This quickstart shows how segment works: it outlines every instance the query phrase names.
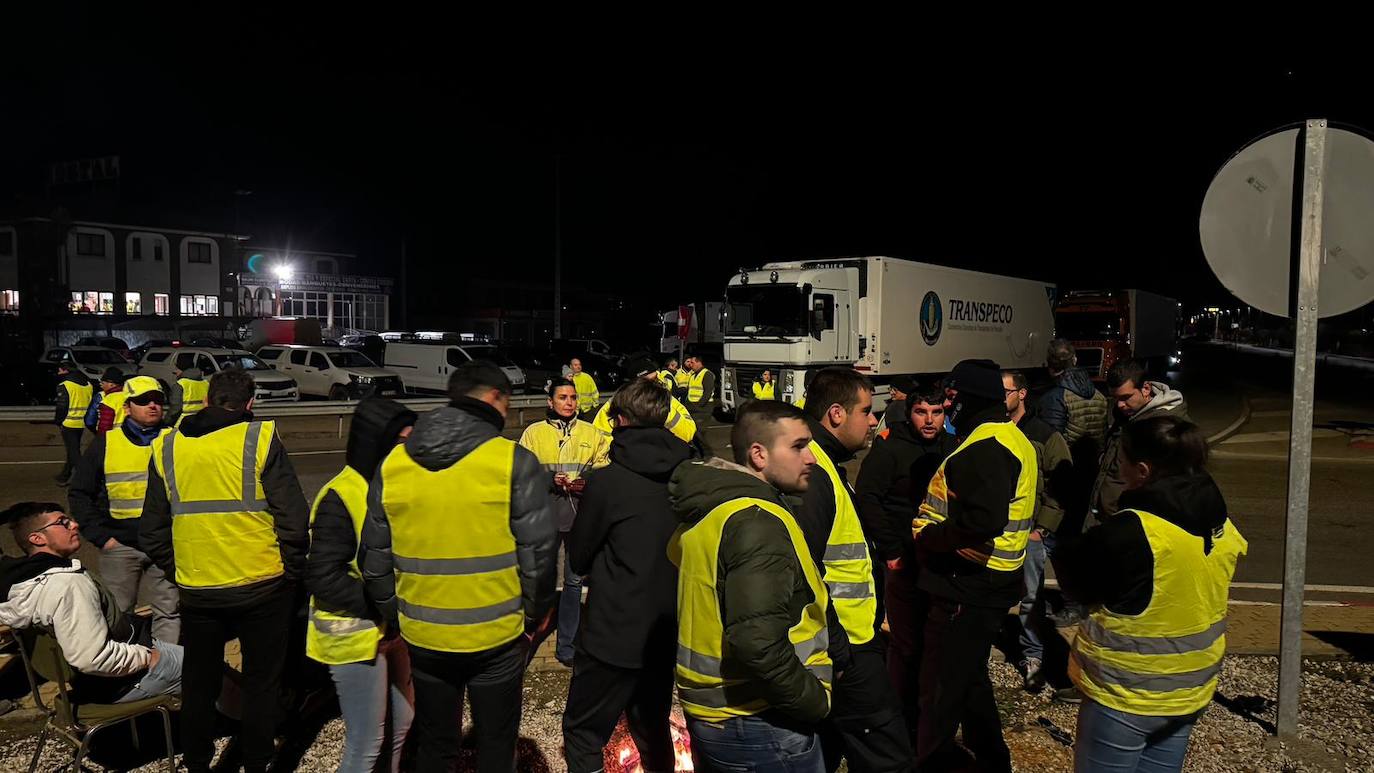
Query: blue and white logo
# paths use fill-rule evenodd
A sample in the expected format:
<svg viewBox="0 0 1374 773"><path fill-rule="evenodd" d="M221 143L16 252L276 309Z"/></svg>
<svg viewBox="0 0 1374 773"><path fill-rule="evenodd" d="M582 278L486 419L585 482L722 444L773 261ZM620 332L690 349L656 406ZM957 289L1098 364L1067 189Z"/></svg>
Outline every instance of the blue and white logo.
<svg viewBox="0 0 1374 773"><path fill-rule="evenodd" d="M927 345L934 345L938 340L942 331L943 321L943 311L940 297L933 291L928 291L921 302L919 319L922 338Z"/></svg>

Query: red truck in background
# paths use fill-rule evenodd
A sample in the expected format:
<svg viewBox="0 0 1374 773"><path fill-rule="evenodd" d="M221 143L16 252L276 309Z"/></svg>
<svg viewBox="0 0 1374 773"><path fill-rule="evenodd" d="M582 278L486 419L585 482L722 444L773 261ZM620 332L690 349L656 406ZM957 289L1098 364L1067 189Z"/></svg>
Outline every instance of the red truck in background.
<svg viewBox="0 0 1374 773"><path fill-rule="evenodd" d="M1177 336L1179 303L1172 299L1140 289L1071 291L1060 297L1055 310L1056 336L1070 341L1076 349L1079 366L1095 381L1103 381L1117 362L1132 358L1143 360L1153 377L1161 377L1179 364L1180 355L1177 349Z"/></svg>

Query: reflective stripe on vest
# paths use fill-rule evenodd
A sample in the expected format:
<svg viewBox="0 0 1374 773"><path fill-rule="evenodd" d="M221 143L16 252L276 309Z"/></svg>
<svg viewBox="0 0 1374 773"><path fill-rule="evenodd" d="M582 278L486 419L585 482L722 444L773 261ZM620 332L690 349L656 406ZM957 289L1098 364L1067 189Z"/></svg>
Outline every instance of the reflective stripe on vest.
<svg viewBox="0 0 1374 773"><path fill-rule="evenodd" d="M690 443L696 434L696 424L685 407L677 399L670 396L670 410L663 426L684 442ZM609 438L613 431L613 426L609 417L609 411L614 399L613 397L603 404L593 420L593 426Z"/></svg>
<svg viewBox="0 0 1374 773"><path fill-rule="evenodd" d="M585 372L579 372L569 376L575 387L579 412L586 412L596 407L599 397L598 388L593 378Z"/></svg>
<svg viewBox="0 0 1374 773"><path fill-rule="evenodd" d="M414 462L403 444L393 449L381 467L379 496L390 525L401 636L415 646L445 652L472 652L488 650L510 642L524 633L524 616L514 537L510 529L510 503L516 442L494 436L447 468L431 471ZM454 528L454 514L461 514L461 528Z"/></svg>
<svg viewBox="0 0 1374 773"><path fill-rule="evenodd" d="M825 582L833 605L851 643L863 644L874 638L877 604L871 557L851 495L833 462L814 439L808 446L830 481L834 497L834 517L823 558Z"/></svg>
<svg viewBox="0 0 1374 773"><path fill-rule="evenodd" d="M83 429L85 414L93 398L93 387L89 384L78 384L63 379L62 384L67 394L68 400L68 410L62 422L63 428L76 429Z"/></svg>
<svg viewBox="0 0 1374 773"><path fill-rule="evenodd" d="M177 421L177 426L188 417L193 415L205 407L203 402L208 394L208 382L203 380L182 378L177 381L182 389L181 413Z"/></svg>
<svg viewBox="0 0 1374 773"><path fill-rule="evenodd" d="M121 427L115 427L104 436L106 444L103 462L103 470L110 515L117 520L133 519L141 516L148 482L148 467L153 451L152 444L141 446L130 441Z"/></svg>
<svg viewBox="0 0 1374 773"><path fill-rule="evenodd" d="M1139 615L1118 615L1101 606L1080 627L1071 649L1069 676L1087 697L1105 706L1127 713L1152 716L1181 716L1198 711L1211 701L1224 658L1228 591L1239 557L1247 551L1247 543L1229 519L1214 536L1211 553L1204 553L1203 539L1160 517L1136 509L1140 521L1153 555L1153 579L1149 606Z"/></svg>
<svg viewBox="0 0 1374 773"><path fill-rule="evenodd" d="M823 581L809 553L803 536L791 513L775 502L752 498L738 498L719 505L698 522L675 536L670 552L681 552L678 597L679 624L676 681L685 713L708 722L758 714L769 709L764 687L733 658L726 648L718 591L719 554L723 533L729 519L736 514L755 507L778 518L786 528L813 599L803 608L799 620L789 629L788 638L800 663L820 681L828 696L833 675L826 624L827 595Z"/></svg>
<svg viewBox="0 0 1374 773"><path fill-rule="evenodd" d="M704 387L704 383L705 375L709 372L704 368L689 376L687 399L691 403L701 403L706 397Z"/></svg>
<svg viewBox="0 0 1374 773"><path fill-rule="evenodd" d="M261 478L275 429L273 420L234 424L199 437L187 437L174 428L163 433L153 445L153 462L165 485L172 517L172 537L176 560L176 581L179 586L197 589L237 587L281 576L284 570L273 517L268 511Z"/></svg>
<svg viewBox="0 0 1374 773"><path fill-rule="evenodd" d="M998 571L1020 571L1023 564L1030 531L1034 526L1034 518L1037 502L1037 488L1040 484L1040 472L1034 446L1012 422L988 422L977 427L969 436L940 466L929 484L926 498L920 507L920 516L935 522L942 522L949 516L948 501L950 497L946 476L946 464L973 443L992 438L1015 456L1021 465L1014 495L1009 503L1007 524L1002 535L976 548L960 549L957 554L968 560Z"/></svg>
<svg viewBox="0 0 1374 773"><path fill-rule="evenodd" d="M766 384L759 382L755 382L752 387L753 397L760 400L771 400L775 399L775 382L769 382Z"/></svg>
<svg viewBox="0 0 1374 773"><path fill-rule="evenodd" d="M334 613L320 608L312 595L310 602L310 618L306 636L307 655L314 660L329 665L340 665L362 662L371 662L375 659L382 631L374 621ZM312 528L319 508L328 493L334 492L343 504L350 518L356 546L359 542L367 506L368 483L357 470L347 466L322 488L314 501L311 512ZM361 576L355 555L349 561L347 572L352 581L361 582Z"/></svg>
<svg viewBox="0 0 1374 773"><path fill-rule="evenodd" d="M595 468L607 464L607 442L604 435L591 424L574 418L566 434L548 420L541 421L526 428L520 439L520 444L532 452L547 472L567 474L573 480Z"/></svg>
<svg viewBox="0 0 1374 773"><path fill-rule="evenodd" d="M676 388L686 388L690 386L691 380L691 374L683 368L679 368L674 375L674 380Z"/></svg>

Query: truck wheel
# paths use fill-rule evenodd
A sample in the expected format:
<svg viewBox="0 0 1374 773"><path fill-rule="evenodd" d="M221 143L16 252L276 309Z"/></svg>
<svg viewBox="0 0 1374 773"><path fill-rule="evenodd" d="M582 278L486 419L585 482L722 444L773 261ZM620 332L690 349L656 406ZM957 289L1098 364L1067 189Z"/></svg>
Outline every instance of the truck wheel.
<svg viewBox="0 0 1374 773"><path fill-rule="evenodd" d="M328 399L332 401L345 401L349 399L347 392L341 385L333 385L330 390Z"/></svg>

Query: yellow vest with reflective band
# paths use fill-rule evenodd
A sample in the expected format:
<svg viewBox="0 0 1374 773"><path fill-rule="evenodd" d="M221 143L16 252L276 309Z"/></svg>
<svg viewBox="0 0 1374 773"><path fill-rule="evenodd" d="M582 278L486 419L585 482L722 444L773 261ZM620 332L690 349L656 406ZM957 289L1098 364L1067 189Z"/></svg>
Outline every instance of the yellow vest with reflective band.
<svg viewBox="0 0 1374 773"><path fill-rule="evenodd" d="M566 435L548 419L529 426L522 434L519 444L532 452L547 472L565 474L573 481L593 469L608 465L609 444L606 436L600 432L591 424L574 418Z"/></svg>
<svg viewBox="0 0 1374 773"><path fill-rule="evenodd" d="M596 407L599 397L598 389L593 378L585 372L572 374L569 378L576 388L578 408L579 412L586 412Z"/></svg>
<svg viewBox="0 0 1374 773"><path fill-rule="evenodd" d="M679 368L674 375L674 385L678 388L686 388L690 386L691 380L691 374L684 368Z"/></svg>
<svg viewBox="0 0 1374 773"><path fill-rule="evenodd" d="M849 490L832 461L814 440L808 445L819 466L829 478L835 498L835 514L823 557L824 578L831 601L851 643L863 644L873 639L877 615L876 589L873 577L873 569L867 543Z"/></svg>
<svg viewBox="0 0 1374 773"><path fill-rule="evenodd" d="M689 376L687 400L691 403L700 403L709 396L705 394L704 387L704 380L706 375L709 371L704 368Z"/></svg>
<svg viewBox="0 0 1374 773"><path fill-rule="evenodd" d="M753 397L760 400L771 400L775 399L775 382L770 382L766 384L759 382L754 382L752 387Z"/></svg>
<svg viewBox="0 0 1374 773"><path fill-rule="evenodd" d="M413 461L403 444L393 450L381 466L381 500L390 526L401 636L411 644L436 651L473 652L494 649L524 634L524 616L514 537L509 526L515 442L495 436L447 468L432 472Z"/></svg>
<svg viewBox="0 0 1374 773"><path fill-rule="evenodd" d="M1014 455L1021 464L1013 499L1009 502L1008 522L1002 535L979 547L961 549L957 553L967 560L984 565L993 570L1008 572L1021 571L1037 505L1037 488L1041 482L1036 452L1032 444L1014 424L1009 422L988 422L977 427L969 436L940 466L929 484L927 496L920 508L920 516L935 522L942 522L947 518L949 494L945 471L949 461L972 444L992 437Z"/></svg>
<svg viewBox="0 0 1374 773"><path fill-rule="evenodd" d="M111 517L118 520L133 519L141 516L148 482L148 467L157 439L147 446L141 446L131 442L121 427L117 426L105 434L106 444L103 463L105 485Z"/></svg>
<svg viewBox="0 0 1374 773"><path fill-rule="evenodd" d="M180 426L182 421L200 411L204 407L204 401L208 393L208 382L203 380L182 378L177 381L182 389L182 396L181 413L178 418L176 426Z"/></svg>
<svg viewBox="0 0 1374 773"><path fill-rule="evenodd" d="M679 625L676 673L676 682L684 713L704 721L717 721L760 714L770 707L756 678L734 663L725 648L723 619L719 603L717 572L722 535L729 518L754 506L778 518L786 527L814 600L804 607L800 619L789 629L788 638L800 662L821 682L829 696L833 667L828 651L826 612L828 601L825 588L793 516L780 505L770 501L745 497L724 502L675 538L681 554L677 602Z"/></svg>
<svg viewBox="0 0 1374 773"><path fill-rule="evenodd" d="M312 595L310 602L310 618L306 636L307 655L315 661L329 665L342 665L361 662L372 662L376 656L378 643L382 636L382 629L373 621L338 614L319 608ZM356 469L346 467L321 489L312 506L311 519L312 527L321 502L331 490L340 498L351 520L356 544L361 542L361 533L367 506L368 483ZM355 581L361 581L361 574L355 557L349 562L348 575Z"/></svg>
<svg viewBox="0 0 1374 773"><path fill-rule="evenodd" d="M656 377L659 383L666 388L670 390L674 387L675 383L674 373L665 369L657 372Z"/></svg>
<svg viewBox="0 0 1374 773"><path fill-rule="evenodd" d="M238 587L278 577L284 573L280 549L261 478L275 430L274 421L254 421L235 424L199 437L188 437L175 428L167 430L153 443L153 462L166 487L172 518L172 532L177 584L185 588L206 589Z"/></svg>
<svg viewBox="0 0 1374 773"><path fill-rule="evenodd" d="M127 398L126 394L122 390L102 395L102 404L112 409L114 413L113 423L111 429L117 428L121 425L128 414L125 405Z"/></svg>
<svg viewBox="0 0 1374 773"><path fill-rule="evenodd" d="M67 393L68 401L68 410L62 422L63 428L76 429L83 429L85 414L93 398L93 387L89 384L80 385L68 380L62 380L62 384Z"/></svg>
<svg viewBox="0 0 1374 773"><path fill-rule="evenodd" d="M1150 604L1140 615L1119 615L1099 606L1080 627L1071 651L1068 675L1085 696L1103 705L1127 713L1150 716L1179 716L1194 713L1209 704L1215 691L1226 647L1225 636L1229 587L1239 556L1246 554L1248 544L1229 519L1213 537L1212 551L1205 555L1203 539L1162 518L1136 509L1140 520L1153 555L1153 579Z"/></svg>
<svg viewBox="0 0 1374 773"><path fill-rule="evenodd" d="M695 436L696 424L685 407L677 399L670 396L671 405L668 417L663 425L677 437L685 442L690 443ZM607 436L612 434L614 427L609 416L609 411L614 398L603 404L593 420L593 426Z"/></svg>

